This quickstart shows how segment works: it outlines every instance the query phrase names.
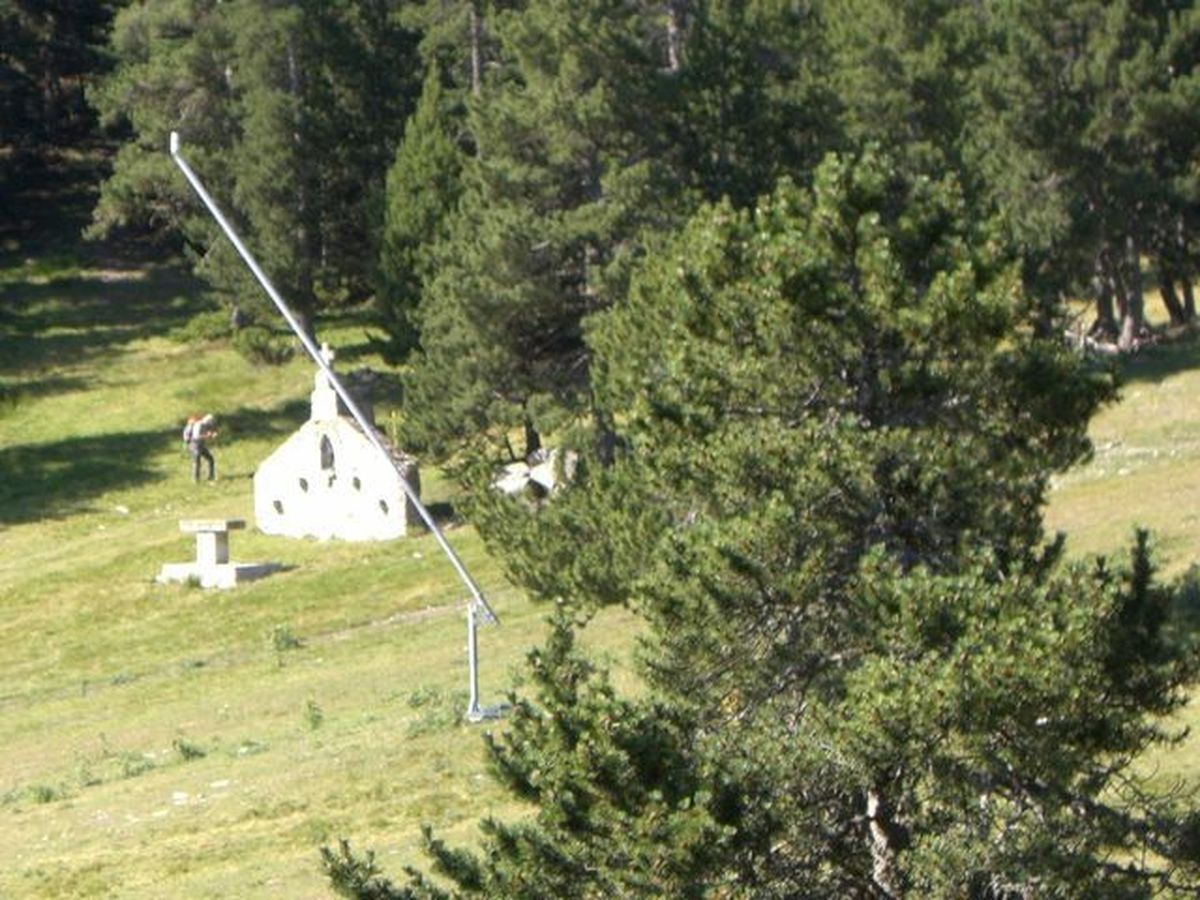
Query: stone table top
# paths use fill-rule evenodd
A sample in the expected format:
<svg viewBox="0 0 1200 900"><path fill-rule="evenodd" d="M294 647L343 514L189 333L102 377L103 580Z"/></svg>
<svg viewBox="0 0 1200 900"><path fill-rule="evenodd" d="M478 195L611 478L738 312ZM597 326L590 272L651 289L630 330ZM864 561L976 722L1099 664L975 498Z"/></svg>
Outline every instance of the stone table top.
<svg viewBox="0 0 1200 900"><path fill-rule="evenodd" d="M238 518L230 518L228 519L190 519L180 520L180 531L186 533L222 533L234 530L246 528L246 520Z"/></svg>

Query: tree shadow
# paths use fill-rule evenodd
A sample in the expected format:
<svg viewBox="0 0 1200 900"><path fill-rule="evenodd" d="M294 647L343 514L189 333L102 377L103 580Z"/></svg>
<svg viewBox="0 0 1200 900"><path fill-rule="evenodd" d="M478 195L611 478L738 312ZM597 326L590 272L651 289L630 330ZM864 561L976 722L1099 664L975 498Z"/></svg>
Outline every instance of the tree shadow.
<svg viewBox="0 0 1200 900"><path fill-rule="evenodd" d="M153 466L151 460L172 446L173 435L154 430L75 437L48 443L0 447L0 525L26 523L52 518L60 518L86 510L90 499L109 491L134 487L164 478L164 474Z"/></svg>
<svg viewBox="0 0 1200 900"><path fill-rule="evenodd" d="M325 311L320 315L318 323L318 332L323 328L339 329L336 361L339 369L348 371L361 360L368 360L373 363L377 363L377 354L372 342L372 330L379 330L372 317L370 305L366 304L347 309L341 309ZM353 332L357 332L356 337L349 337Z"/></svg>
<svg viewBox="0 0 1200 900"><path fill-rule="evenodd" d="M1183 339L1144 348L1136 354L1120 361L1116 369L1122 384L1141 383L1159 383L1179 373L1200 367L1200 343L1194 335Z"/></svg>
<svg viewBox="0 0 1200 900"><path fill-rule="evenodd" d="M25 259L61 251L78 243L80 232L88 223L98 192L97 186L108 170L101 153L75 154L49 152L35 155L23 155L9 160L10 175L0 183L0 207L7 211L0 219L0 268L7 268Z"/></svg>
<svg viewBox="0 0 1200 900"><path fill-rule="evenodd" d="M27 282L5 285L0 294L6 313L0 324L0 374L67 366L104 357L130 342L166 333L192 316L202 307L202 284L179 270L165 265L138 272L102 272L92 277L73 276L41 283Z"/></svg>
<svg viewBox="0 0 1200 900"><path fill-rule="evenodd" d="M309 400L296 398L267 410L245 406L229 411L214 411L219 429L231 438L282 438L293 433L309 416Z"/></svg>
<svg viewBox="0 0 1200 900"><path fill-rule="evenodd" d="M365 335L362 340L353 344L343 343L337 347L337 363L340 368L348 368L357 361L373 357L374 352ZM319 324L325 324L327 320L323 319Z"/></svg>
<svg viewBox="0 0 1200 900"><path fill-rule="evenodd" d="M453 502L442 500L424 504L436 524L443 529L450 529L463 524L458 515Z"/></svg>
<svg viewBox="0 0 1200 900"><path fill-rule="evenodd" d="M0 447L0 526L32 522L50 518L60 518L87 510L89 499L113 490L126 489L172 477L153 464L157 455L170 452L180 440L175 429L144 431L73 437L59 441ZM217 411L219 428L233 438L284 440L308 417L308 401L296 398L269 409L243 406L231 411ZM75 389L74 380L65 378L36 383L37 390ZM253 472L220 472L222 480L251 479ZM30 386L24 385L17 390L23 392Z"/></svg>
<svg viewBox="0 0 1200 900"><path fill-rule="evenodd" d="M377 409L387 406L398 408L403 406L404 389L400 373L373 368L364 376L363 370L347 371L339 372L339 376L347 380L351 389L361 396L365 396L373 408ZM382 429L385 423L377 419L375 424Z"/></svg>
<svg viewBox="0 0 1200 900"><path fill-rule="evenodd" d="M83 390L87 383L82 377L51 375L40 378L36 381L22 382L7 389L10 395L8 399L12 404L18 404L26 399L39 399L57 394Z"/></svg>
<svg viewBox="0 0 1200 900"><path fill-rule="evenodd" d="M0 367L0 374L20 375L101 358L125 343L165 333L204 308L205 283L190 274L179 258L179 248L133 230L101 241L84 241L81 231L89 224L100 181L107 175L112 148L101 141L74 148L54 150L15 160L8 178L0 186Z"/></svg>

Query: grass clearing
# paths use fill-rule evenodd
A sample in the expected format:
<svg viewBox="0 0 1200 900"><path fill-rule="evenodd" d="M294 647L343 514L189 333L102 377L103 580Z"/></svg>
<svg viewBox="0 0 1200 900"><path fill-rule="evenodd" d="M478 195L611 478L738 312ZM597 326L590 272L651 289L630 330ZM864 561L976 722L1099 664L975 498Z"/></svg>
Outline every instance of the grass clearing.
<svg viewBox="0 0 1200 900"><path fill-rule="evenodd" d="M1047 519L1048 529L1066 531L1073 553L1112 553L1128 546L1135 525L1152 529L1162 569L1167 576L1179 576L1200 558L1200 409L1194 401L1200 390L1200 351L1194 343L1154 347L1132 360L1124 370L1120 402L1102 411L1090 426L1095 450L1092 460L1055 478Z"/></svg>
<svg viewBox="0 0 1200 900"><path fill-rule="evenodd" d="M1120 400L1099 413L1089 428L1095 449L1091 460L1054 477L1046 519L1047 531L1067 534L1067 551L1074 556L1104 555L1117 560L1128 554L1136 527L1149 528L1161 577L1170 581L1193 576L1200 559L1200 409L1194 401L1200 393L1200 345L1190 342L1150 347L1122 367ZM1193 699L1169 725L1184 735L1178 744L1152 749L1142 765L1166 789L1181 783L1200 787L1200 708ZM1197 621L1196 611L1189 611L1189 620Z"/></svg>
<svg viewBox="0 0 1200 900"><path fill-rule="evenodd" d="M234 559L280 561L285 571L226 593L152 582L161 563L191 558L194 540L177 529L181 517L240 516L252 522L252 474L256 464L306 418L312 367L298 359L279 367L252 367L221 342L192 348L170 340L169 332L205 307L197 285L169 266L135 280L66 256L0 270L6 316L0 323L0 382L9 400L0 410L0 835L8 855L0 874L0 896L61 898L162 896L213 897L327 897L316 848L343 835L374 849L389 868L416 857L420 823L429 822L451 839L469 840L480 814L519 811L486 777L479 727L460 723L467 697L464 588L427 533L389 544L320 543L238 531L230 543ZM450 527L448 537L494 604L504 625L480 632L484 702L497 703L519 679L519 664L541 634L543 613L510 588L470 527ZM217 483L192 485L178 434L183 419L194 409L214 410L221 418ZM614 613L594 631L599 645L621 646L628 619ZM425 472L426 499L451 500L436 473ZM362 328L347 327L322 335L335 344L361 339Z"/></svg>

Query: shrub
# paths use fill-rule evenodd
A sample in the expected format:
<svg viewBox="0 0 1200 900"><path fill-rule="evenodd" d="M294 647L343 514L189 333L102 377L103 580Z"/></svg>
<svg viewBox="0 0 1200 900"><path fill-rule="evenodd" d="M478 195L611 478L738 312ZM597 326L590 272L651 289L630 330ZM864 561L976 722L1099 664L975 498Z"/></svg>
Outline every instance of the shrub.
<svg viewBox="0 0 1200 900"><path fill-rule="evenodd" d="M37 804L47 804L63 798L64 795L61 789L49 785L41 784L37 784L29 787L28 792L30 799Z"/></svg>
<svg viewBox="0 0 1200 900"><path fill-rule="evenodd" d="M411 693L407 699L407 705L418 712L407 728L407 735L414 736L449 729L461 723L468 701L468 693L461 691L445 690L429 687L421 687Z"/></svg>
<svg viewBox="0 0 1200 900"><path fill-rule="evenodd" d="M147 755L131 752L125 752L118 755L118 763L122 777L127 779L137 777L155 768L155 763Z"/></svg>
<svg viewBox="0 0 1200 900"><path fill-rule="evenodd" d="M193 344L226 339L230 337L232 332L229 314L226 310L217 309L199 313L180 326L171 330L168 335L171 340L183 344Z"/></svg>
<svg viewBox="0 0 1200 900"><path fill-rule="evenodd" d="M184 761L190 761L203 758L207 755L207 751L199 745L182 738L176 738L173 744L176 751Z"/></svg>
<svg viewBox="0 0 1200 900"><path fill-rule="evenodd" d="M303 640L295 636L287 624L278 624L272 630L270 636L271 645L276 652L283 652L300 649L304 646Z"/></svg>
<svg viewBox="0 0 1200 900"><path fill-rule="evenodd" d="M324 720L324 714L322 709L316 701L310 698L306 701L305 708L305 719L309 729L314 731L320 727Z"/></svg>
<svg viewBox="0 0 1200 900"><path fill-rule="evenodd" d="M250 326L239 331L234 336L233 345L237 352L252 363L267 365L280 365L290 360L294 353L294 346L289 338L279 335L262 326Z"/></svg>

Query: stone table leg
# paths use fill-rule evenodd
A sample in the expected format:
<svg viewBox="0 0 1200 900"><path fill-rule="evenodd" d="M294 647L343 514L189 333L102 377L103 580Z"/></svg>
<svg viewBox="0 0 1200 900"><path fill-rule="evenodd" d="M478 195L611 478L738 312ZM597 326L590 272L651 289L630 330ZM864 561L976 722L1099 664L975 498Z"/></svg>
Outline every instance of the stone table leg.
<svg viewBox="0 0 1200 900"><path fill-rule="evenodd" d="M200 532L196 534L197 546L197 563L200 568L205 568L220 564L227 564L229 560L229 549L228 532Z"/></svg>

